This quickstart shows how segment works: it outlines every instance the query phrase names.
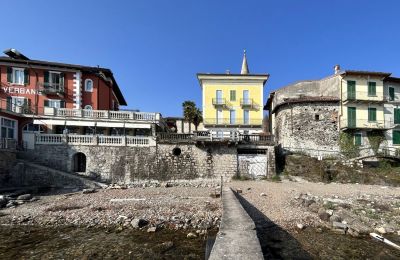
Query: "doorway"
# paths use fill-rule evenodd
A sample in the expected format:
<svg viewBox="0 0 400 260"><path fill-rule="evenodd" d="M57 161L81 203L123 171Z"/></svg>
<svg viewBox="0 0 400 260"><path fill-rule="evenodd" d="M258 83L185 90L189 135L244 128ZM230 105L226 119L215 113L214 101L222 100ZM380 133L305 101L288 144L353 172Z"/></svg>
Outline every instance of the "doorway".
<svg viewBox="0 0 400 260"><path fill-rule="evenodd" d="M79 152L75 154L74 153L73 160L73 172L86 172L86 157L84 153Z"/></svg>

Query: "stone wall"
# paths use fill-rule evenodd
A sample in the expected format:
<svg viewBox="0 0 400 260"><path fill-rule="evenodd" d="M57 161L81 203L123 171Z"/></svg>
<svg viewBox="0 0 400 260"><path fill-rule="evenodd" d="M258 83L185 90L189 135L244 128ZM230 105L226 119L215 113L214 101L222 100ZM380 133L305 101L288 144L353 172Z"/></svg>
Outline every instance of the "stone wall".
<svg viewBox="0 0 400 260"><path fill-rule="evenodd" d="M339 149L339 124L338 120L339 102L311 102L309 103L302 103L290 104L282 106L276 111L275 124L276 141L284 148L290 148L293 150L306 150L307 153L313 156L335 154Z"/></svg>
<svg viewBox="0 0 400 260"><path fill-rule="evenodd" d="M16 152L10 151L6 151L2 150L4 151L0 151L0 187L9 180L9 174L13 166L15 165L16 161Z"/></svg>
<svg viewBox="0 0 400 260"><path fill-rule="evenodd" d="M94 179L108 182L127 183L134 183L143 181L154 180L160 181L206 179L219 179L222 175L226 181L231 179L237 172L238 163L237 154L237 146L234 144L216 143L202 144L185 143L181 144L158 144L154 147L116 147L64 145L36 145L34 152L26 152L20 154L21 158L67 172L74 172L74 158L78 152L86 155L86 170L83 174ZM274 149L270 146L271 149L263 148L268 150L267 156L273 161L268 163L268 168L269 172L275 172Z"/></svg>

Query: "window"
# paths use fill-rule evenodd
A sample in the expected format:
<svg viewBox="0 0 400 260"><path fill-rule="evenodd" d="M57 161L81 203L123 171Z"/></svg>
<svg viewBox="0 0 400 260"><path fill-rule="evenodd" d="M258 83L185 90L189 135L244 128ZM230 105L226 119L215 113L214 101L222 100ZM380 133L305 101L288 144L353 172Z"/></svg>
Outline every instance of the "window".
<svg viewBox="0 0 400 260"><path fill-rule="evenodd" d="M216 90L216 104L223 104L222 94L222 90Z"/></svg>
<svg viewBox="0 0 400 260"><path fill-rule="evenodd" d="M60 72L52 71L45 71L44 74L44 86L48 88L50 88L56 91L63 91L64 89L64 74Z"/></svg>
<svg viewBox="0 0 400 260"><path fill-rule="evenodd" d="M319 114L315 114L315 121L319 121L320 119L320 115Z"/></svg>
<svg viewBox="0 0 400 260"><path fill-rule="evenodd" d="M230 110L230 124L235 124L236 122L236 111L234 110Z"/></svg>
<svg viewBox="0 0 400 260"><path fill-rule="evenodd" d="M88 92L93 92L93 81L90 79L86 79L85 82L85 91Z"/></svg>
<svg viewBox="0 0 400 260"><path fill-rule="evenodd" d="M398 130L393 130L393 138L392 142L393 140L393 145L399 145L400 143L400 131Z"/></svg>
<svg viewBox="0 0 400 260"><path fill-rule="evenodd" d="M92 110L93 109L91 105L87 105L83 108L87 110Z"/></svg>
<svg viewBox="0 0 400 260"><path fill-rule="evenodd" d="M246 124L249 124L250 123L249 116L249 110L244 110L243 113L244 122L242 123Z"/></svg>
<svg viewBox="0 0 400 260"><path fill-rule="evenodd" d="M40 132L40 133L44 132L44 129L42 125L32 124L34 123L28 123L30 124L26 124L23 128L23 132Z"/></svg>
<svg viewBox="0 0 400 260"><path fill-rule="evenodd" d="M0 136L1 138L5 138L16 139L16 132L17 124L15 120L5 119L7 118L1 118L1 129Z"/></svg>
<svg viewBox="0 0 400 260"><path fill-rule="evenodd" d="M354 145L359 146L363 145L362 144L362 134L360 133L355 133L354 136Z"/></svg>
<svg viewBox="0 0 400 260"><path fill-rule="evenodd" d="M230 101L236 101L236 90L230 90Z"/></svg>
<svg viewBox="0 0 400 260"><path fill-rule="evenodd" d="M347 98L353 100L356 98L356 81L347 81Z"/></svg>
<svg viewBox="0 0 400 260"><path fill-rule="evenodd" d="M400 124L400 109L398 108L394 108L394 124Z"/></svg>
<svg viewBox="0 0 400 260"><path fill-rule="evenodd" d="M395 99L395 92L393 87L389 87L389 101L394 101Z"/></svg>
<svg viewBox="0 0 400 260"><path fill-rule="evenodd" d="M222 109L218 109L216 112L216 116L217 120L216 118L216 123L219 124L223 123L223 116Z"/></svg>
<svg viewBox="0 0 400 260"><path fill-rule="evenodd" d="M14 112L19 113L25 112L24 111L24 109L27 108L28 104L28 100L26 98L22 97L8 97L7 100L8 104L7 105L7 109Z"/></svg>
<svg viewBox="0 0 400 260"><path fill-rule="evenodd" d="M368 110L368 121L376 121L376 108L369 107Z"/></svg>
<svg viewBox="0 0 400 260"><path fill-rule="evenodd" d="M46 100L44 101L44 105L45 107L60 108L64 108L65 106L65 101L59 100L54 100L48 99L50 100Z"/></svg>
<svg viewBox="0 0 400 260"><path fill-rule="evenodd" d="M376 82L368 82L368 96L376 96Z"/></svg>

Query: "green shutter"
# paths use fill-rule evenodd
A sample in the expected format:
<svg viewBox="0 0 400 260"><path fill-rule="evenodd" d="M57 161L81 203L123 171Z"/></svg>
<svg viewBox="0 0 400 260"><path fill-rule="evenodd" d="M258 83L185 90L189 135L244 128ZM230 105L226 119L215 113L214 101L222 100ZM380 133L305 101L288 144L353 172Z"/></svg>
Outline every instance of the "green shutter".
<svg viewBox="0 0 400 260"><path fill-rule="evenodd" d="M395 88L389 87L389 99L390 101L394 101L395 97L394 89Z"/></svg>
<svg viewBox="0 0 400 260"><path fill-rule="evenodd" d="M355 135L354 133L354 144L357 146L361 146L362 144L362 135L360 133L356 133Z"/></svg>
<svg viewBox="0 0 400 260"><path fill-rule="evenodd" d="M49 81L49 72L48 71L44 71L44 83L48 83Z"/></svg>
<svg viewBox="0 0 400 260"><path fill-rule="evenodd" d="M376 121L376 108L370 108L372 107L368 108L368 121Z"/></svg>
<svg viewBox="0 0 400 260"><path fill-rule="evenodd" d="M12 98L8 96L6 100L6 101L7 108L5 108L9 111L13 110L12 109Z"/></svg>
<svg viewBox="0 0 400 260"><path fill-rule="evenodd" d="M347 81L347 97L349 100L353 100L356 99L356 82L354 81Z"/></svg>
<svg viewBox="0 0 400 260"><path fill-rule="evenodd" d="M7 82L11 83L12 81L12 68L11 67L7 67Z"/></svg>
<svg viewBox="0 0 400 260"><path fill-rule="evenodd" d="M398 108L394 108L394 123L396 124L400 124L400 109Z"/></svg>
<svg viewBox="0 0 400 260"><path fill-rule="evenodd" d="M400 131L396 130L393 130L393 144L395 145L400 144Z"/></svg>
<svg viewBox="0 0 400 260"><path fill-rule="evenodd" d="M29 69L25 69L24 72L24 84L29 85L30 81Z"/></svg>
<svg viewBox="0 0 400 260"><path fill-rule="evenodd" d="M368 96L376 96L376 82L368 82Z"/></svg>
<svg viewBox="0 0 400 260"><path fill-rule="evenodd" d="M48 107L49 105L49 101L48 100L44 100L44 107Z"/></svg>
<svg viewBox="0 0 400 260"><path fill-rule="evenodd" d="M349 107L347 108L348 114L348 122L347 127L351 128L355 128L356 126L356 108L354 107Z"/></svg>
<svg viewBox="0 0 400 260"><path fill-rule="evenodd" d="M230 93L230 101L236 101L236 90L231 90Z"/></svg>

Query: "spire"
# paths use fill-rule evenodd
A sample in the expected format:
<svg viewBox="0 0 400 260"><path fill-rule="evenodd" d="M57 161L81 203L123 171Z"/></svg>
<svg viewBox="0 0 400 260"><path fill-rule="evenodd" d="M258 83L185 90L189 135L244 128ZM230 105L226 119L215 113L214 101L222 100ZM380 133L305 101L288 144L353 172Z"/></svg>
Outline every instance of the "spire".
<svg viewBox="0 0 400 260"><path fill-rule="evenodd" d="M243 61L242 63L241 74L249 74L249 71L247 61L246 54L246 50L244 50Z"/></svg>

